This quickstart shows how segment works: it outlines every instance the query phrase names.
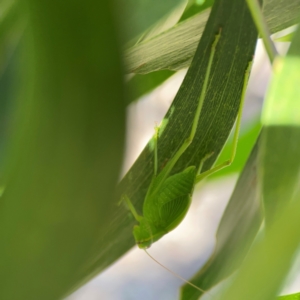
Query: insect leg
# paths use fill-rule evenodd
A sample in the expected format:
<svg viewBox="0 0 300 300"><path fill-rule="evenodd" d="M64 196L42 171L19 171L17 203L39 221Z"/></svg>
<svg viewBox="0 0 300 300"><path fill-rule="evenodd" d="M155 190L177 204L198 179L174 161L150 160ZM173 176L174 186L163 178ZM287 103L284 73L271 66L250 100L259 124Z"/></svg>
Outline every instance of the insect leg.
<svg viewBox="0 0 300 300"><path fill-rule="evenodd" d="M234 159L236 152L240 127L243 108L245 100L245 96L248 82L253 61L250 61L246 70L244 80L242 93L241 100L237 117L236 125L235 129L234 134L233 144L230 159L218 165L207 171L202 173L197 176L195 182L197 183L203 179L204 178L220 170L225 167L229 166L232 162Z"/></svg>
<svg viewBox="0 0 300 300"><path fill-rule="evenodd" d="M196 173L200 174L204 163L205 163L205 161L213 155L213 152L208 154L201 160L198 170L198 172ZM199 181L195 182L197 183ZM197 177L195 178L197 179Z"/></svg>
<svg viewBox="0 0 300 300"><path fill-rule="evenodd" d="M131 201L127 195L123 195L122 198L123 201L124 199L127 205L134 217L139 223L140 221L143 217L139 215L138 214Z"/></svg>
<svg viewBox="0 0 300 300"><path fill-rule="evenodd" d="M196 110L195 116L194 117L190 134L185 140L181 146L170 161L168 163L165 167L163 171L163 176L162 180L167 177L170 172L173 168L175 164L191 143L193 141L196 131L198 124L199 119L204 101L206 94L208 84L212 65L215 53L216 47L221 35L221 29L220 31L215 37L215 39L212 45L208 64L205 76L203 85Z"/></svg>

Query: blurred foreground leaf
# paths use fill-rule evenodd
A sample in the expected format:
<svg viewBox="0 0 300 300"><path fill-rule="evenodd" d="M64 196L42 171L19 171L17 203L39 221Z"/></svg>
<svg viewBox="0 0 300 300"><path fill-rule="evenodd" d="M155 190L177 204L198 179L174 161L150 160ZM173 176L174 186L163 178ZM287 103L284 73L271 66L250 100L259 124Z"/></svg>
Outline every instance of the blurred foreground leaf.
<svg viewBox="0 0 300 300"><path fill-rule="evenodd" d="M142 36L138 41L138 43L149 39L167 30L172 27L178 22L186 8L188 0L181 0L180 2L179 0L179 5L175 6L169 13L165 15L152 26L147 30L146 30ZM147 10L147 14L149 13Z"/></svg>
<svg viewBox="0 0 300 300"><path fill-rule="evenodd" d="M299 300L300 298L300 293L296 293L294 294L286 295L278 297L277 300Z"/></svg>
<svg viewBox="0 0 300 300"><path fill-rule="evenodd" d="M138 35L143 33L143 31L148 30L149 27L153 25L158 21L169 13L175 8L179 5L186 2L186 0L163 0L165 1L157 0L119 0L115 2L119 4L119 6L117 11L119 15L123 17L124 26L126 31L122 32L122 35L127 35L126 40L133 38Z"/></svg>
<svg viewBox="0 0 300 300"><path fill-rule="evenodd" d="M300 226L300 220L299 216L300 206L299 193L296 200L288 205L278 219L271 225L267 235L254 246L243 263L241 268L234 278L233 284L228 289L219 299L243 299L248 300L252 299L261 300L273 300L280 290L283 281L293 261L294 255L296 250L299 246Z"/></svg>
<svg viewBox="0 0 300 300"><path fill-rule="evenodd" d="M82 278L82 271L87 260L91 258L91 250L97 239L101 237L113 210L112 197L119 174L122 157L124 133L124 113L125 107L121 62L112 9L110 1L46 1L28 0L17 3L28 20L27 28L22 39L19 64L20 76L16 86L18 98L13 118L13 138L10 145L6 174L6 189L1 199L0 222L0 299L60 299L70 291Z"/></svg>
<svg viewBox="0 0 300 300"><path fill-rule="evenodd" d="M300 34L298 30L292 43L287 56L284 58L278 58L274 64L274 76L268 94L263 113L263 122L265 126L262 145L262 168L263 190L266 219L266 226L271 222L287 203L287 201L291 201L299 182L298 176L300 169L299 152L300 154L300 102L296 100L300 98L300 90L299 86L300 78Z"/></svg>
<svg viewBox="0 0 300 300"><path fill-rule="evenodd" d="M5 69L8 64L11 57L17 45L24 30L26 23L26 14L24 14L22 10L22 6L17 4L17 1L9 0L2 0L0 4L0 66L0 78L5 70Z"/></svg>
<svg viewBox="0 0 300 300"><path fill-rule="evenodd" d="M300 79L300 33L298 29L287 56L283 58L277 58L274 64L274 77L271 83L267 97L262 120L264 125L261 139L260 152L260 178L265 215L265 230L250 251L227 291L225 291L219 299L272 300L278 295L293 261L300 242L300 197L299 184L300 162L299 158L300 148L300 103L294 99L300 99L300 89L299 85Z"/></svg>

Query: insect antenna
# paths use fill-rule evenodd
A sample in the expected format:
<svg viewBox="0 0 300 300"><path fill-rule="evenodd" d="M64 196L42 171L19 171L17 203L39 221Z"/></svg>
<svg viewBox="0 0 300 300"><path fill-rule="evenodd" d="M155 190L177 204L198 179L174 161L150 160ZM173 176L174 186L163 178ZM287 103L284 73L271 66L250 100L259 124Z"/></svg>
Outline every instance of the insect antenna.
<svg viewBox="0 0 300 300"><path fill-rule="evenodd" d="M178 274L174 272L162 264L158 261L152 256L148 253L146 249L144 249L144 250L149 257L158 264L173 275L181 280L186 283L198 290L204 293L208 292L204 290L195 285L182 277Z"/></svg>

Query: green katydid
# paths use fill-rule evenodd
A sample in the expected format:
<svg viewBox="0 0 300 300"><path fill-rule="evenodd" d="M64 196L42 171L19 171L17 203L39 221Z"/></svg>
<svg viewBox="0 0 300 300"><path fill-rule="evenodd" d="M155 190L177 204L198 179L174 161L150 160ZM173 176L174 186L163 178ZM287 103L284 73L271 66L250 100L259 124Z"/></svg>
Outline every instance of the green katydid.
<svg viewBox="0 0 300 300"><path fill-rule="evenodd" d="M134 217L140 224L134 226L133 233L136 243L140 249L144 249L148 248L155 242L179 225L184 218L191 204L191 197L193 193L194 186L205 177L231 164L234 158L236 150L242 111L245 96L246 88L248 82L252 61L248 65L245 75L241 101L237 118L232 151L230 159L219 165L205 172L201 173L203 163L214 153L208 153L202 160L199 167L193 166L189 166L181 172L170 176L170 173L178 160L192 142L195 135L198 123L206 93L212 65L217 45L221 35L221 30L216 36L212 46L204 81L203 88L200 95L198 104L193 121L191 131L189 136L183 143L175 154L164 167L160 173L157 172L157 143L159 136L159 127L155 127L155 133L153 137L154 143L154 173L143 204L143 216L138 214L131 201L127 195L123 195L122 200L125 200Z"/></svg>

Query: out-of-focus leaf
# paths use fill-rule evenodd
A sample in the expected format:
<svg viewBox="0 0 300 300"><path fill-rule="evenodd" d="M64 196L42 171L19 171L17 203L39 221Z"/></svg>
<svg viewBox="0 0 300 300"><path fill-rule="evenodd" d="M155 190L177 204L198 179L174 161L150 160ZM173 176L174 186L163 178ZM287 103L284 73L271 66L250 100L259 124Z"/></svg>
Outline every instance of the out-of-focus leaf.
<svg viewBox="0 0 300 300"><path fill-rule="evenodd" d="M17 62L16 55L13 55L12 59L9 59L7 66L4 68L2 76L0 76L0 187L4 185L3 178L4 166L6 162L6 156L5 154L7 146L7 142L9 138L10 134L9 126L11 114L11 110L12 110L15 104L13 100L14 100L14 89L13 82L16 76L16 66Z"/></svg>
<svg viewBox="0 0 300 300"><path fill-rule="evenodd" d="M211 7L213 5L214 1L215 0L211 0L197 1L197 0L192 2L183 14L180 20L180 22L181 22L192 17L193 16L200 13L204 10ZM201 2L200 4L199 6L199 2Z"/></svg>
<svg viewBox="0 0 300 300"><path fill-rule="evenodd" d="M138 42L140 43L141 42L149 39L165 31L174 26L178 22L182 15L187 5L187 0L182 0L177 7L174 8L170 13L165 16L160 20L152 27L144 33Z"/></svg>
<svg viewBox="0 0 300 300"><path fill-rule="evenodd" d="M246 165L239 179L219 225L216 237L217 243L213 254L208 261L194 277L188 281L190 281L197 286L204 290L208 290L218 283L223 280L234 272L240 264L246 255L249 248L254 239L262 221L262 214L259 201L259 190L257 184L257 155L259 142L256 144L249 157ZM202 293L189 285L185 285L182 289L181 294L181 299L185 299L194 300L199 299Z"/></svg>
<svg viewBox="0 0 300 300"><path fill-rule="evenodd" d="M266 220L266 226L274 218L291 199L299 183L300 159L299 161L300 145L300 102L296 100L300 98L300 89L299 85L300 79L300 31L295 32L295 38L286 57L277 59L274 64L274 77L271 84L264 107L262 120L265 127L262 143L262 165L263 191Z"/></svg>
<svg viewBox="0 0 300 300"><path fill-rule="evenodd" d="M298 29L287 56L283 58L277 58L274 63L274 74L267 96L262 119L264 126L262 133L259 157L259 178L264 205L265 219L265 232L251 249L237 274L232 284L220 299L225 300L240 299L273 300L279 293L300 244L300 199L299 184L300 162L299 158L300 148L300 103L296 99L300 99L300 72L300 32Z"/></svg>
<svg viewBox="0 0 300 300"><path fill-rule="evenodd" d="M288 34L281 37L275 39L276 42L291 42L292 38L293 40L294 32L292 32Z"/></svg>
<svg viewBox="0 0 300 300"><path fill-rule="evenodd" d="M300 300L300 293L296 293L294 294L286 295L278 297L277 300Z"/></svg>
<svg viewBox="0 0 300 300"><path fill-rule="evenodd" d="M21 84L15 86L18 91L18 99L14 113L12 130L13 136L10 147L5 180L6 188L1 200L0 219L0 299L60 299L82 279L84 269L88 259L93 259L91 250L96 241L101 239L114 208L112 197L119 174L123 149L125 108L122 65L111 2L107 0L93 1L54 0L50 1L27 0L18 2L19 7L28 18L28 25L22 39L19 66Z"/></svg>
<svg viewBox="0 0 300 300"><path fill-rule="evenodd" d="M121 16L123 16L123 26L127 30L121 33L126 36L127 41L133 38L147 30L158 21L171 12L171 11L185 0L163 0L165 1L157 0L118 0L117 2L119 6L118 13Z"/></svg>
<svg viewBox="0 0 300 300"><path fill-rule="evenodd" d="M299 247L300 225L300 194L295 196L295 201L289 203L287 207L283 210L277 221L271 224L267 235L253 246L247 256L240 269L235 276L232 285L217 299L224 300L242 299L245 300L275 300L277 295L293 261L296 249Z"/></svg>
<svg viewBox="0 0 300 300"><path fill-rule="evenodd" d="M26 23L26 14L16 2L12 0L3 0L0 4L0 186L3 186L3 165L6 161L4 154L6 144L9 133L8 124L10 120L10 116L9 112L14 105L13 96L14 91L12 82L15 77L16 56L16 49L22 33L23 33Z"/></svg>
<svg viewBox="0 0 300 300"><path fill-rule="evenodd" d="M216 34L222 25L222 33L218 44L206 95L195 138L190 146L177 163L172 172L176 173L191 165L198 165L203 157L208 153L215 153L205 164L204 170L210 168L223 147L226 140L235 121L238 110L245 71L253 54L257 38L257 32L244 0L217 0L214 5L206 28L193 61L166 117L167 124L161 137L158 142L158 165L160 171L164 165L174 154L189 134L192 120L202 87L212 43ZM107 227L106 236L100 241L96 250L98 255L97 260L91 260L90 269L86 270L87 274L99 272L111 264L132 247L135 243L132 233L133 227L136 223L124 205L119 207L116 205L115 213ZM121 193L125 193L130 197L138 212L142 212L142 206L153 172L153 151L150 142L120 184L118 195L115 202L119 202Z"/></svg>
<svg viewBox="0 0 300 300"><path fill-rule="evenodd" d="M189 66L193 57L199 40L201 36L207 20L210 10L208 9L192 17L169 30L146 42L139 44L128 49L125 55L125 60L128 73L147 73L164 69L174 70L178 70ZM263 12L268 26L271 32L274 33L286 28L297 23L300 10L300 0L266 0L263 8Z"/></svg>
<svg viewBox="0 0 300 300"><path fill-rule="evenodd" d="M26 24L26 13L22 10L20 5L18 5L17 1L9 0L3 0L0 5L0 54L0 78L9 62L9 60L13 53L24 29Z"/></svg>

